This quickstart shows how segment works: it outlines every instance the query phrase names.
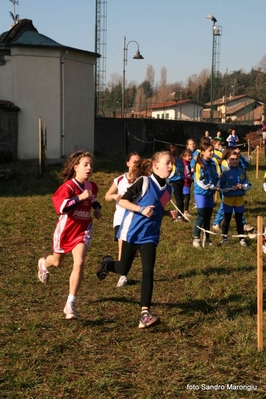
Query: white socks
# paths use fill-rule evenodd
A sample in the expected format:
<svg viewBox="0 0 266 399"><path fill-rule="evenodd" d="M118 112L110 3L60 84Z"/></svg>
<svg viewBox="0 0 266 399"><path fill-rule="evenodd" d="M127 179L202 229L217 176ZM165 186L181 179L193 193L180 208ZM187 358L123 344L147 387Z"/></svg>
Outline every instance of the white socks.
<svg viewBox="0 0 266 399"><path fill-rule="evenodd" d="M75 304L76 300L76 296L75 296L71 294L69 294L67 301L67 303L73 303L74 302Z"/></svg>

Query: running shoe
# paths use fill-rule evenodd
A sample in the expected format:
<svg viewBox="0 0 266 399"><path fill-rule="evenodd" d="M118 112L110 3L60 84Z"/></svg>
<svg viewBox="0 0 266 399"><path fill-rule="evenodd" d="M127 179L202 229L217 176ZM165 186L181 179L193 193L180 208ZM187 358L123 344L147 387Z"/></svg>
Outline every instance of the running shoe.
<svg viewBox="0 0 266 399"><path fill-rule="evenodd" d="M147 328L153 325L158 324L160 323L160 319L156 316L149 313L151 312L148 311L144 313L142 313L141 318L139 322L139 326L137 326L141 329Z"/></svg>
<svg viewBox="0 0 266 399"><path fill-rule="evenodd" d="M117 287L121 287L127 285L128 281L127 276L123 276L124 275L120 276L120 277L117 283Z"/></svg>
<svg viewBox="0 0 266 399"><path fill-rule="evenodd" d="M107 269L106 271L106 264L107 266L108 262L113 261L113 258L110 256L106 256L102 258L104 259L103 260L98 267L96 273L97 277L100 281L104 280L108 273Z"/></svg>
<svg viewBox="0 0 266 399"><path fill-rule="evenodd" d="M47 284L49 279L49 271L46 269L45 271L44 266L45 258L40 258L38 261L38 277L41 282L45 284Z"/></svg>
<svg viewBox="0 0 266 399"><path fill-rule="evenodd" d="M248 224L246 224L242 227L244 227L244 231L247 232L249 232L253 230L254 228L255 227Z"/></svg>
<svg viewBox="0 0 266 399"><path fill-rule="evenodd" d="M67 302L64 308L65 318L69 320L73 319L77 319L77 312L75 307L75 303L73 302L69 303Z"/></svg>
<svg viewBox="0 0 266 399"><path fill-rule="evenodd" d="M193 241L193 246L196 248L200 248L201 246L200 239L198 238L194 238Z"/></svg>

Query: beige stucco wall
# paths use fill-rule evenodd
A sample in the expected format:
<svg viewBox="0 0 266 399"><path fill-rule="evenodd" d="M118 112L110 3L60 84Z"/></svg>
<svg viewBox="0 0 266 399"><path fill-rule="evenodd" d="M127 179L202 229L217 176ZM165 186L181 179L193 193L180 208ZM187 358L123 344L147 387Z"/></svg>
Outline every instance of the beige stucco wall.
<svg viewBox="0 0 266 399"><path fill-rule="evenodd" d="M73 59L73 54L69 53L65 59L65 110L67 111L65 114L65 150L66 154L70 154L73 150L83 148L94 152L94 64L89 62L88 58L86 59L80 56L78 60Z"/></svg>
<svg viewBox="0 0 266 399"><path fill-rule="evenodd" d="M94 151L94 70L95 56L85 52L71 51L66 52L66 49L55 49L32 47L11 47L11 54L5 66L1 67L1 77L5 75L5 83L0 86L0 98L11 101L20 108L18 126L18 159L29 159L38 158L38 134L39 118L42 118L42 122L47 125L47 152L48 158L57 158L68 155L77 149L84 148ZM61 60L65 55L64 62Z"/></svg>

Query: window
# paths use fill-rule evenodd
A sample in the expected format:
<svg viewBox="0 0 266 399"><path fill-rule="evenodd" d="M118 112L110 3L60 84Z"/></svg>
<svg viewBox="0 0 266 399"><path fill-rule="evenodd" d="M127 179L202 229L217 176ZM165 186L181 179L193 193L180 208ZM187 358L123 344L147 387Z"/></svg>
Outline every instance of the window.
<svg viewBox="0 0 266 399"><path fill-rule="evenodd" d="M166 119L169 119L169 113L166 113L166 117L165 115Z"/></svg>
<svg viewBox="0 0 266 399"><path fill-rule="evenodd" d="M160 114L157 114L157 119L160 119Z"/></svg>

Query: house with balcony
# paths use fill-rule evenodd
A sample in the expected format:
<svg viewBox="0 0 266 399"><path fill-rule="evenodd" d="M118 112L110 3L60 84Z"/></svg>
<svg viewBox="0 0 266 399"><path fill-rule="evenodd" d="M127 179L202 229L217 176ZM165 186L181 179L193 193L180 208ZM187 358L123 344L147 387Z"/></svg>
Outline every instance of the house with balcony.
<svg viewBox="0 0 266 399"><path fill-rule="evenodd" d="M220 98L213 101L212 106L212 121L220 123L229 123L234 122L246 124L260 124L264 119L264 103L245 94L242 95L225 97ZM202 112L202 121L210 121L211 108L211 103L209 102L205 104L205 107Z"/></svg>
<svg viewBox="0 0 266 399"><path fill-rule="evenodd" d="M188 99L187 100L167 101L162 103L154 104L150 107L151 113L152 118L159 119L178 120L197 121L201 121L201 115L203 107L199 104L195 104L192 100Z"/></svg>

